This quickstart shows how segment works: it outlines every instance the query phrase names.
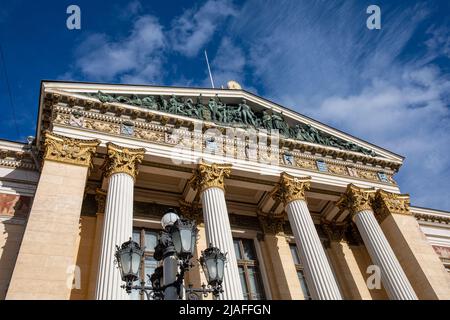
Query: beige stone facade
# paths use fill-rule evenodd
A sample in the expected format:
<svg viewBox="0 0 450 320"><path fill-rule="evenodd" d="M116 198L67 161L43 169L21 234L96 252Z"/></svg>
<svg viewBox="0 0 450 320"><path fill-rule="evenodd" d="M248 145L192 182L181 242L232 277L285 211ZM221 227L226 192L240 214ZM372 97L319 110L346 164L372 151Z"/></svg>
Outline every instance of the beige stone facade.
<svg viewBox="0 0 450 320"><path fill-rule="evenodd" d="M96 294L105 217L105 209L110 172L122 172L133 176L133 237L146 244L161 230L160 219L169 206L198 223L199 233L194 260L208 247L201 195L208 187L223 190L243 293L246 298L302 300L316 295L311 290L316 270L305 261L298 261L295 233L286 214L286 203L298 200L305 201L326 256L324 263L329 264L342 299L354 300L389 299L382 281L380 287L373 288L372 255L354 222L354 217L360 210L370 210L377 219L380 228L413 289L418 299L450 299L450 212L410 207L408 197L401 194L392 176L400 168L403 158L390 152L327 127L242 90L197 89L103 85L44 82L42 87L37 134L33 144L27 145L0 140L0 299L95 299ZM229 138L221 124L206 121L201 123L186 116L143 107L132 103L132 97L160 96L169 100L172 95L193 100L201 94L205 104L216 96L231 105L245 99L255 113L265 110L282 113L291 121L305 122L319 130L372 150L376 156L339 149L333 147L281 138L278 149L258 147L256 155L260 156L268 150L266 160L252 159L245 147L246 140L235 136L232 144L227 143ZM198 264L187 273L184 284L199 287L207 280ZM223 146L212 153L208 151L208 129L216 129L215 145ZM101 101L95 94L100 93L131 98L113 102ZM122 153L115 163L105 161L112 146ZM146 247L146 257L141 266L151 268L153 247ZM221 164L201 175L203 162ZM139 161L129 159L134 155L127 150L139 150ZM231 151L232 156L224 156L219 151Z"/></svg>

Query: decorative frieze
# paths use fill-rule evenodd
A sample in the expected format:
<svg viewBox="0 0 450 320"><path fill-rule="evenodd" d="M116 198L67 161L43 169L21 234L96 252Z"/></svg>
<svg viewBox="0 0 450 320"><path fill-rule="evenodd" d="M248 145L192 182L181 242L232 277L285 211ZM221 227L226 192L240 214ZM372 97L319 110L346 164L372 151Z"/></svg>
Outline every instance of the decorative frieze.
<svg viewBox="0 0 450 320"><path fill-rule="evenodd" d="M107 157L103 166L105 177L108 177L115 173L127 173L135 179L137 175L138 171L138 166L143 159L145 152L145 148L133 149L119 146L113 143L109 142L107 145Z"/></svg>
<svg viewBox="0 0 450 320"><path fill-rule="evenodd" d="M374 200L373 207L377 220L381 223L388 215L393 214L408 215L412 215L409 209L410 203L410 198L408 194L397 194L389 192L379 189L376 193Z"/></svg>
<svg viewBox="0 0 450 320"><path fill-rule="evenodd" d="M96 150L96 147L100 144L100 140L85 140L70 138L47 131L45 134L45 140L44 144L45 148L44 155L44 159L54 161L90 167L92 164L92 157Z"/></svg>
<svg viewBox="0 0 450 320"><path fill-rule="evenodd" d="M372 206L376 192L375 188L364 188L358 187L352 184L349 184L345 192L338 201L336 205L342 210L348 210L352 215L364 210L368 210L373 211Z"/></svg>
<svg viewBox="0 0 450 320"><path fill-rule="evenodd" d="M73 107L61 103L65 100L58 98L50 103L59 102L53 106L54 115L52 120L56 123L116 135L124 135L154 143L174 146L195 151L211 152L211 143L207 143L202 131L200 137L192 131L199 120L187 118L181 115L163 115L159 111L147 108L142 110L126 109L123 105L119 106L112 103L100 103L89 100L78 99L78 105ZM280 137L280 146L266 146L258 143L254 150L240 138L245 138L245 134L241 137L215 137L217 148L213 152L222 152L226 157L246 159L263 163L275 163L282 166L299 168L318 172L317 159L322 160L328 169L325 173L343 176L350 176L350 169L354 172L353 176L361 179L392 184L396 184L392 177L399 165L376 157L372 157L362 154L356 154L352 151L330 149L297 141L286 140ZM201 129L213 128L224 132L224 127L219 124L207 122L199 124ZM381 180L379 172L384 173L387 179ZM128 129L124 131L124 123L130 123ZM90 101L89 108L85 106Z"/></svg>
<svg viewBox="0 0 450 320"><path fill-rule="evenodd" d="M4 149L0 149L0 167L17 168L31 170L36 170L36 167L33 161L30 151L19 151Z"/></svg>
<svg viewBox="0 0 450 320"><path fill-rule="evenodd" d="M291 202L295 200L306 200L305 195L305 191L310 188L310 183L311 177L304 177L298 178L283 172L280 177L279 181L272 192L271 191L271 196L275 199L279 199L286 205Z"/></svg>
<svg viewBox="0 0 450 320"><path fill-rule="evenodd" d="M202 192L209 188L216 187L225 190L224 185L224 178L230 176L231 172L231 164L220 164L214 163L210 164L204 163L200 163L197 168L194 172L193 177L189 180L189 184L196 190L200 190Z"/></svg>

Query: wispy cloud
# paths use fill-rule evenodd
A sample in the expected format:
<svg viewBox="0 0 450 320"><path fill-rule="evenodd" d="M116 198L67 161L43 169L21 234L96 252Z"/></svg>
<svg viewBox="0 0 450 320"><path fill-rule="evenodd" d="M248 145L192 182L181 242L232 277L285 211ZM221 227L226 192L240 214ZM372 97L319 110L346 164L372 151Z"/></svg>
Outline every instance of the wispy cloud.
<svg viewBox="0 0 450 320"><path fill-rule="evenodd" d="M199 50L202 49L211 38L219 26L226 18L235 14L235 10L231 1L209 0L199 8L195 7L186 11L179 17L175 18L172 24L172 29L170 33L170 38L172 42L172 48L182 54L190 57L198 54Z"/></svg>
<svg viewBox="0 0 450 320"><path fill-rule="evenodd" d="M449 209L450 205L450 192L447 187L450 174L450 155L447 147L450 140L450 116L448 94L450 83L448 76L435 65L430 64L436 57L448 54L447 36L448 29L438 29L432 32L430 40L422 44L422 55L406 55L405 51L420 26L430 13L423 5L397 9L382 7L383 25L380 31L370 31L365 26L365 7L361 2L337 1L330 5L321 2L301 1L280 1L277 6L269 7L265 1L249 1L234 21L233 32L246 41L251 63L258 82L264 89L266 95L319 120L406 156L405 164L398 176L401 190L412 194L412 204ZM250 20L242 19L251 12L259 12Z"/></svg>
<svg viewBox="0 0 450 320"><path fill-rule="evenodd" d="M78 59L76 63L77 70L90 79L102 81L108 81L115 78L132 83L153 81L160 78L162 59L161 51L165 46L165 40L161 26L155 18L151 16L143 16L137 19L128 37L114 41L104 34L93 34L88 37L77 50L76 55Z"/></svg>
<svg viewBox="0 0 450 320"><path fill-rule="evenodd" d="M163 80L163 66L168 54L178 53L188 57L194 56L211 41L217 28L226 18L235 14L235 10L230 0L208 0L201 6L185 10L183 14L173 19L170 28L165 28L160 24L157 18L151 15L141 15L143 7L140 1L134 0L129 3L122 18L128 18L133 17L134 22L132 28L127 37L119 39L114 39L109 35L101 33L95 33L90 35L83 40L75 52L76 61L73 67L62 75L61 78L86 78L97 81L117 81L131 83L148 83ZM193 83L192 78L188 82Z"/></svg>

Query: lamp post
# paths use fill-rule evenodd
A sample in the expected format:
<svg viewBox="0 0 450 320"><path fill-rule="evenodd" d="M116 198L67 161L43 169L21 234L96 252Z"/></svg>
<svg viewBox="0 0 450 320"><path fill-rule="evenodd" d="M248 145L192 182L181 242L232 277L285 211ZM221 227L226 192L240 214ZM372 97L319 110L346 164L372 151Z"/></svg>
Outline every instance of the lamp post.
<svg viewBox="0 0 450 320"><path fill-rule="evenodd" d="M195 222L178 216L173 209L169 209L163 217L161 223L164 230L160 233L153 257L158 261L162 261L162 265L155 269L153 275L147 275L149 281L141 280L139 285L133 285L139 279L141 258L144 252L135 241L130 240L117 247L115 255L122 279L126 283L122 287L129 293L133 290L139 290L141 294L146 294L147 299L168 300L183 299L183 282L185 272L194 266L191 262L195 248L198 231ZM185 290L189 299L202 295L206 296L211 292L215 298L222 292L222 285L226 256L220 250L210 244L208 248L202 252L199 261L206 276L208 284L202 284L201 288L193 288L189 285ZM145 284L151 282L151 287Z"/></svg>

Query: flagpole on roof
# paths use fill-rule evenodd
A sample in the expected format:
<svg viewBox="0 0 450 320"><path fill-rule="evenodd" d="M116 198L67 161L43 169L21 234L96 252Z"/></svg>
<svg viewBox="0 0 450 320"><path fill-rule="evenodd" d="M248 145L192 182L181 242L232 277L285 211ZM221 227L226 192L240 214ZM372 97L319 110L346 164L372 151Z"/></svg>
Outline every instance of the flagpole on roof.
<svg viewBox="0 0 450 320"><path fill-rule="evenodd" d="M211 71L208 58L206 49L205 52L204 50L207 65L210 79L212 87L212 88L216 88L215 87Z"/></svg>

